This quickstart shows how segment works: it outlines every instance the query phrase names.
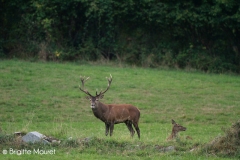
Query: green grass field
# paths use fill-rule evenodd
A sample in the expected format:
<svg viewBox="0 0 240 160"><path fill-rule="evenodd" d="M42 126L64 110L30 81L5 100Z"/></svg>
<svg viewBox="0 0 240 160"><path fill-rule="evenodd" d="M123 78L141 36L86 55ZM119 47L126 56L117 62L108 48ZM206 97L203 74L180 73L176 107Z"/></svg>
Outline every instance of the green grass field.
<svg viewBox="0 0 240 160"><path fill-rule="evenodd" d="M150 69L131 67L121 67L113 65L99 65L87 63L83 64L77 63L54 63L34 62L14 60L1 60L0 65L0 126L2 130L2 137L10 135L17 131L25 132L37 131L43 134L55 137L63 141L59 144L50 145L34 144L18 144L15 142L4 140L0 136L0 157L7 159L61 159L183 159L231 159L240 157L223 157L205 152L199 152L198 150L218 136L225 135L221 128L229 128L232 124L239 120L240 110L240 77L235 75L213 74L172 70ZM114 78L110 89L105 94L102 102L107 103L114 103L118 104L125 103L133 104L139 108L141 112L141 116L139 124L142 139L138 140L136 133L132 139L128 130L124 123L115 125L114 132L112 137L105 137L105 124L96 118L95 118L91 110L89 101L85 99L84 93L79 90L80 80L80 75L90 77L85 86L88 90L92 94L107 87L107 81L105 77L111 74ZM179 139L172 141L165 141L171 132L171 118L188 129L184 132L180 132ZM20 155L14 154L10 154L10 149L17 150L25 149L32 151L39 148L43 150L55 150L55 155L24 154ZM174 146L176 150L172 152L162 152L160 147ZM2 150L7 150L8 154L3 155ZM193 140L186 139L186 136L191 136ZM83 139L91 139L86 143ZM196 148L193 152L189 152L192 148Z"/></svg>

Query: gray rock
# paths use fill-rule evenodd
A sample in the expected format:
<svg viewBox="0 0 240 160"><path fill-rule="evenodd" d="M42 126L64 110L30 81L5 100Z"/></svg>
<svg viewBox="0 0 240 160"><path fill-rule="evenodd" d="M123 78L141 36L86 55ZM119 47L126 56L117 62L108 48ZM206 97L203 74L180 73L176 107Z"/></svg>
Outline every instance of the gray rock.
<svg viewBox="0 0 240 160"><path fill-rule="evenodd" d="M28 143L43 142L44 144L48 144L49 143L46 139L45 141L46 136L38 132L34 131L32 132L27 133L24 137L23 135L22 139L23 141Z"/></svg>
<svg viewBox="0 0 240 160"><path fill-rule="evenodd" d="M91 137L88 137L83 140L85 141L83 142L88 143L93 139Z"/></svg>
<svg viewBox="0 0 240 160"><path fill-rule="evenodd" d="M174 146L170 146L165 148L165 152L170 152L175 150L175 147Z"/></svg>
<svg viewBox="0 0 240 160"><path fill-rule="evenodd" d="M161 152L170 152L175 151L175 147L173 146L164 147L160 146L155 146L156 148L157 149Z"/></svg>

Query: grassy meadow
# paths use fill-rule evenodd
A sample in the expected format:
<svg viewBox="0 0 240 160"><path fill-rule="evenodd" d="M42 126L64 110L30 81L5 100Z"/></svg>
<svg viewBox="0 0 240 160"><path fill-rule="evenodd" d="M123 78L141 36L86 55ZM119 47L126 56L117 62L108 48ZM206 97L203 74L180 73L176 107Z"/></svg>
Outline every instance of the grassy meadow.
<svg viewBox="0 0 240 160"><path fill-rule="evenodd" d="M107 65L86 63L70 63L34 62L15 60L0 60L0 126L1 130L0 143L0 156L10 160L14 159L42 159L51 158L52 160L63 159L160 159L227 159L239 158L240 154L236 157L224 157L209 153L201 148L216 137L224 135L222 128L227 128L240 119L240 77L236 75L209 74L192 71L190 72L174 70L141 68L128 66ZM105 124L95 117L91 110L89 101L85 99L85 94L79 90L80 80L80 75L91 77L84 86L92 94L107 87L107 81L105 77L111 74L113 78L112 85L101 101L105 103L128 103L137 106L141 112L139 126L141 133L141 139L137 139L137 133L132 139L125 124L115 124L113 137L105 136ZM60 144L47 145L37 144L24 144L18 143L11 136L15 131L26 132L37 131L43 134L57 138L61 140ZM184 132L180 132L178 140L166 141L171 132L171 118L188 129ZM10 148L16 150L31 150L39 148L43 150L56 150L54 155L25 154L19 155L10 153ZM171 152L163 152L162 147L174 146L176 150ZM7 150L9 154L3 154L1 150ZM189 135L193 140L186 139Z"/></svg>

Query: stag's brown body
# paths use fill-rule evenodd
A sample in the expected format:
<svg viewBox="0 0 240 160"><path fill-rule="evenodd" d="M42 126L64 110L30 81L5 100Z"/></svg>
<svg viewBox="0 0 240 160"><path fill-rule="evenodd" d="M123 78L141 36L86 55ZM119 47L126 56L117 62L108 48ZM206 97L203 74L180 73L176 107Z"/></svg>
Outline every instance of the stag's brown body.
<svg viewBox="0 0 240 160"><path fill-rule="evenodd" d="M113 132L114 126L114 124L123 123L125 123L129 130L131 134L131 136L133 136L135 132L132 126L132 124L137 132L139 139L140 137L140 130L138 126L138 124L140 116L140 112L138 108L132 105L128 104L105 104L100 102L99 100L103 98L105 92L109 89L112 79L112 77L108 79L108 88L103 92L101 91L98 95L96 92L96 96L92 96L89 92L85 90L80 87L80 90L84 92L88 95L87 99L89 99L91 103L91 107L93 112L95 116L96 117L101 120L105 123L106 130L105 134L108 135L109 129L110 131L110 135L111 137ZM82 84L84 86L85 79L81 78Z"/></svg>
<svg viewBox="0 0 240 160"><path fill-rule="evenodd" d="M138 126L138 122L140 117L140 112L135 106L128 104L106 104L99 102L98 101L98 105L96 108L92 108L92 110L95 116L104 122L106 127L106 135L108 135L109 128L110 130L110 136L112 135L114 127L114 124L123 123L125 123L127 126L131 134L132 137L135 133L132 127L132 125L134 126L138 134L139 139L140 137L140 131Z"/></svg>
<svg viewBox="0 0 240 160"><path fill-rule="evenodd" d="M95 116L104 122L113 123L115 124L124 122L128 121L132 121L134 123L138 123L138 121L140 117L140 113L138 109L132 105L128 104L104 104L100 102L99 101L98 107L94 108L92 108L92 110Z"/></svg>

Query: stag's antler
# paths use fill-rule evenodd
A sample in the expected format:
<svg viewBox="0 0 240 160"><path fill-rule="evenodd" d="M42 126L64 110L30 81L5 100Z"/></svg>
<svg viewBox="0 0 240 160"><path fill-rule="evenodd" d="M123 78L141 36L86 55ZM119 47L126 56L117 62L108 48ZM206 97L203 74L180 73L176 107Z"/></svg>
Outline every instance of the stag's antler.
<svg viewBox="0 0 240 160"><path fill-rule="evenodd" d="M104 91L100 91L100 93L98 94L97 93L96 91L96 95L101 95L103 95L110 87L112 80L112 76L111 73L109 79L107 76L106 78L108 81L108 86L106 90Z"/></svg>
<svg viewBox="0 0 240 160"><path fill-rule="evenodd" d="M84 82L88 80L90 77L87 77L86 80L84 75L84 77L80 76L80 79L82 83L82 89L80 85L79 84L79 89L83 92L92 97L92 95L86 90L84 90Z"/></svg>

